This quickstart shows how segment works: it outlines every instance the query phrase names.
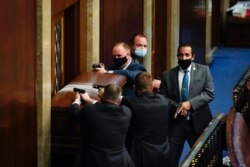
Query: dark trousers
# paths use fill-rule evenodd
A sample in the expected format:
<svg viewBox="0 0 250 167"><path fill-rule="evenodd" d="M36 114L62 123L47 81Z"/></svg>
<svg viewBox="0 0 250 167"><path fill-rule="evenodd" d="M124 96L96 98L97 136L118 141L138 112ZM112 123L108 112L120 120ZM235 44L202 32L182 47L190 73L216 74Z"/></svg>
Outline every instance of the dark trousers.
<svg viewBox="0 0 250 167"><path fill-rule="evenodd" d="M200 135L200 134L195 133L192 123L192 120L185 120L187 119L183 117L179 117L178 119L174 121L174 122L170 127L170 132L169 136L170 140L170 162L169 167L178 167L179 162L183 149L186 139L190 147L192 147Z"/></svg>

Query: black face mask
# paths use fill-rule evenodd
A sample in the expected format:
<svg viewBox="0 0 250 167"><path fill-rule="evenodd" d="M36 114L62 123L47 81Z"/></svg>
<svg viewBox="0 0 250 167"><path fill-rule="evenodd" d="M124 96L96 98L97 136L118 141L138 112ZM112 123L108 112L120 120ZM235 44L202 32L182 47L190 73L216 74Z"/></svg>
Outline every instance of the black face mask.
<svg viewBox="0 0 250 167"><path fill-rule="evenodd" d="M125 57L121 58L113 58L114 64L119 67L126 63L127 61L126 55Z"/></svg>
<svg viewBox="0 0 250 167"><path fill-rule="evenodd" d="M179 58L178 63L183 70L187 69L190 65L192 61L191 60L191 59L182 60L180 59Z"/></svg>

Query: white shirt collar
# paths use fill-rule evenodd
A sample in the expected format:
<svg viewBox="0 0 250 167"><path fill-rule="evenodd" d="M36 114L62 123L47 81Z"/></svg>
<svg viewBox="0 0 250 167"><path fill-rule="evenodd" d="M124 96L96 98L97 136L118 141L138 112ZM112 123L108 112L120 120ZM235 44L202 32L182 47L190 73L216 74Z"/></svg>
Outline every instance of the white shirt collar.
<svg viewBox="0 0 250 167"><path fill-rule="evenodd" d="M192 62L191 64L186 70L188 70L189 73L191 70ZM184 71L180 66L179 67L180 71L184 73L185 69Z"/></svg>
<svg viewBox="0 0 250 167"><path fill-rule="evenodd" d="M131 58L130 61L126 66L121 69L126 70L129 65L131 64L132 60Z"/></svg>

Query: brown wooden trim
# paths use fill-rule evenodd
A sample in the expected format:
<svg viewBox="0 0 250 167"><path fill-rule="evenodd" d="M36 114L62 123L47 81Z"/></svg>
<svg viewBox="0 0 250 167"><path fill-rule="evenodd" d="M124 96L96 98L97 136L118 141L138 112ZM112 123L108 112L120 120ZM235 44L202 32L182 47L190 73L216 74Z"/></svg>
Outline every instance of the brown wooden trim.
<svg viewBox="0 0 250 167"><path fill-rule="evenodd" d="M52 4L52 16L55 16L59 14L65 10L65 9L78 2L80 0L51 0Z"/></svg>

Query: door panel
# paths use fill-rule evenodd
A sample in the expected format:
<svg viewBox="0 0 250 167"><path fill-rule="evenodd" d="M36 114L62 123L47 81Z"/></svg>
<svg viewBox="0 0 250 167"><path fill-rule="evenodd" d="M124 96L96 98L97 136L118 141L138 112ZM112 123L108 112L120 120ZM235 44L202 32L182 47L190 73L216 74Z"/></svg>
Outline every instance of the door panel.
<svg viewBox="0 0 250 167"><path fill-rule="evenodd" d="M35 85L36 77L35 73L36 69L35 63L36 53L36 38L35 34L36 28L36 18L35 1L31 0L17 0L13 1L1 1L0 10L0 41L1 39L0 52L1 57L0 66L1 80L0 85L1 89L0 94L0 146L1 149L0 154L0 166L17 167L15 166L24 167L33 167L37 165L37 116L35 94L36 90Z"/></svg>
<svg viewBox="0 0 250 167"><path fill-rule="evenodd" d="M205 50L206 20L206 11L205 13L206 5L205 0L192 0L188 1L184 0L180 0L180 43L188 43L192 44L195 52L196 57L195 58L195 62L197 62L203 64L205 63Z"/></svg>
<svg viewBox="0 0 250 167"><path fill-rule="evenodd" d="M112 65L112 57L111 53L113 45L118 42L129 42L131 37L136 33L143 33L143 0L118 0L120 1L114 0L106 0L101 2L101 12L100 41L100 61L108 65Z"/></svg>

